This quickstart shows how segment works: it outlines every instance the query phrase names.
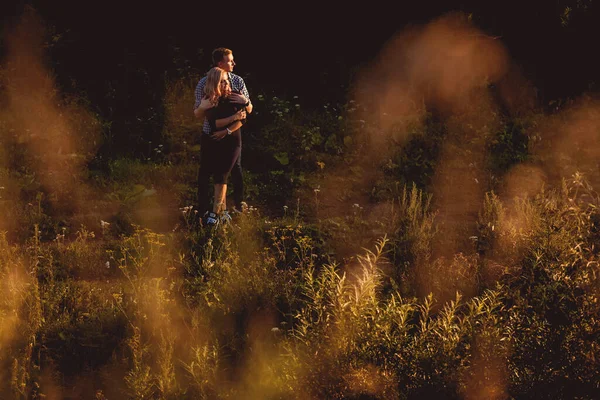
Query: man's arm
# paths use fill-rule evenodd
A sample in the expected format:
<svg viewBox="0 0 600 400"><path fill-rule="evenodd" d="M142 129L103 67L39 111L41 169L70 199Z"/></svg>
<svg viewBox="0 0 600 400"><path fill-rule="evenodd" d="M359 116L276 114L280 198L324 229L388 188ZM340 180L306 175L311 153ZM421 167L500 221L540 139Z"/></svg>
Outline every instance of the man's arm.
<svg viewBox="0 0 600 400"><path fill-rule="evenodd" d="M252 113L253 107L252 102L251 102L249 93L245 84L245 82L242 78L242 94L247 98L248 104L246 107L246 111L248 114Z"/></svg>
<svg viewBox="0 0 600 400"><path fill-rule="evenodd" d="M233 93L228 98L233 102L240 104L244 104L249 103L244 110L249 114L252 112L253 108L252 102L251 102L249 93L247 89L244 81L242 77L237 76L240 82L240 90L241 94Z"/></svg>
<svg viewBox="0 0 600 400"><path fill-rule="evenodd" d="M249 99L245 96L241 94L235 93L231 93L228 98L232 102L238 104L247 104L245 108L246 113L251 113L252 109L252 104Z"/></svg>
<svg viewBox="0 0 600 400"><path fill-rule="evenodd" d="M253 107L253 106L251 102L249 102L248 107L247 105L245 109L248 114L252 113Z"/></svg>

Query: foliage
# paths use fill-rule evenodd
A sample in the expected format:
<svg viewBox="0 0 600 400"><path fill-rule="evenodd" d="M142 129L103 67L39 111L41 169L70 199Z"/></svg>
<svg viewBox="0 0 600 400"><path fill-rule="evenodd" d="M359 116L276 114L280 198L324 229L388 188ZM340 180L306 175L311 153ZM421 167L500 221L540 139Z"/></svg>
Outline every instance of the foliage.
<svg viewBox="0 0 600 400"><path fill-rule="evenodd" d="M196 163L192 124L179 111L178 94L189 96L190 82L173 83L164 105L170 122L162 132L163 143L149 146L143 159L112 157L80 177L99 196L82 195L80 206L90 215L68 215L55 192L44 185L19 151L27 151L14 143L2 147L21 168L0 168L0 398L32 399L76 393L83 398L385 398L563 398L575 393L578 398L592 398L599 391L600 351L598 243L600 239L600 199L593 184L579 172L536 193L509 199L493 191L511 167L532 159L527 141L528 124L507 119L474 139L485 144L486 162L481 166L491 185L482 188L473 223L473 235L463 239L468 245L442 256L437 246L446 233L431 187L449 131L447 124L428 115L422 124L411 126L406 143L390 141L389 158L376 163L386 182L367 182L385 195L369 197L372 203L356 205L333 216L319 214L319 190L307 184L316 177L323 178L332 165L352 169L364 145L359 129L370 132L380 128L355 121L356 102L307 111L298 102L265 95L257 96L254 121L249 123L244 151L248 196L261 205L213 229L203 225L194 207ZM314 211L299 203L293 212L285 205L297 190L315 197ZM147 216L163 212L171 218L159 230L149 227ZM338 257L339 246L353 250L350 256ZM373 211L377 205L386 217L380 219ZM9 128L1 126L4 142Z"/></svg>
<svg viewBox="0 0 600 400"><path fill-rule="evenodd" d="M266 204L285 204L295 189L303 185L310 174L321 169L327 164L334 164L340 161L340 155L348 156L354 146L353 139L356 133L354 126L346 116L353 105L336 105L324 104L322 110L304 110L297 96L290 100L280 98L274 95L260 94L254 104L255 110L244 135L244 164L256 175L255 180L258 184L257 192L261 194L259 199Z"/></svg>

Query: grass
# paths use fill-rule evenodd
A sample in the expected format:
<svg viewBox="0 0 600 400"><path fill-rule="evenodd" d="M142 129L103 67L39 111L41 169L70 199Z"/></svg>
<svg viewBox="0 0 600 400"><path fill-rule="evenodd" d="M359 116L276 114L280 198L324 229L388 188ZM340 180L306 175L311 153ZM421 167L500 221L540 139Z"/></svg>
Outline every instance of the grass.
<svg viewBox="0 0 600 400"><path fill-rule="evenodd" d="M579 178L529 199L520 199L510 208L491 192L486 196L479 219L479 233L472 254L457 254L453 260L435 259L430 253L431 240L437 234L426 196L416 188L402 192L390 235L379 240L374 248L357 255L352 263L341 265L321 251L316 229L295 218L268 219L256 213L243 216L234 224L211 235L195 227L162 234L138 226L132 235L106 238L81 228L73 237L43 242L38 234L22 245L0 240L0 276L4 295L0 306L3 377L2 396L12 398L36 398L49 390L77 388L92 396L144 398L340 398L395 398L481 396L526 398L541 391L548 398L575 388L583 397L598 390L596 355L600 349L597 337L597 203L588 201L596 194ZM79 388L76 377L84 370L96 376L93 387ZM431 294L422 296L399 281L426 282ZM397 260L409 260L420 268L410 269ZM501 267L493 279L485 271Z"/></svg>
<svg viewBox="0 0 600 400"><path fill-rule="evenodd" d="M276 174L251 161L248 193L259 207L212 232L203 226L193 205L196 161L189 137L190 121L178 117L180 85L173 82L165 144L149 159L108 159L105 170L90 170L79 198L87 217L60 208L61 197L42 186L34 170L1 168L0 273L0 398L24 399L77 397L102 399L271 398L323 399L510 398L593 398L600 390L600 350L598 241L600 237L599 198L594 186L579 173L545 185L539 192L516 198L503 197L499 186L484 189L477 215L458 234L452 255L436 251L449 236L429 187L444 128L429 120L419 138L377 167L389 181L369 183L382 189L365 204L357 204L345 213L324 213L324 195L311 184L340 165L351 171L364 142L352 139L356 133L328 110L326 115L306 114L285 100L263 100L274 107L272 115L260 110L268 137L278 136L280 127L293 128L291 142L280 136L257 153L280 156L265 163L278 166ZM502 174L502 166L529 159L520 144L517 153L492 160L494 174ZM413 185L408 178L423 166L425 175ZM516 130L502 129L502 143L512 143L510 136ZM419 162L401 166L415 151ZM147 216L167 215L160 225ZM293 198L302 192L310 205ZM346 201L357 195L347 188ZM322 162L333 153L341 158ZM515 146L499 146L513 152ZM339 154L351 154L345 162Z"/></svg>

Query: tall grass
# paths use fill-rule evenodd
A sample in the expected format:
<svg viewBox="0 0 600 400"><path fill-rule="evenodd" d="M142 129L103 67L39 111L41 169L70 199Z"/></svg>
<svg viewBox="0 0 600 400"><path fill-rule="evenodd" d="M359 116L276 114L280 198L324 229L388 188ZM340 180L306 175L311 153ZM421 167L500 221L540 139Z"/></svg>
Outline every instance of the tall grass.
<svg viewBox="0 0 600 400"><path fill-rule="evenodd" d="M597 357L600 346L598 339L598 196L579 175L557 188L549 188L535 197L504 201L490 192L482 205L472 254L456 254L453 260L432 259L431 247L436 231L434 215L424 195L415 189L405 191L396 210L396 227L371 250L365 250L346 264L326 260L314 233L298 219L267 220L258 214L243 215L237 223L211 233L195 226L162 235L140 227L131 235L113 239L96 236L83 228L70 238L44 242L35 234L24 247L9 244L4 236L0 242L0 279L3 295L0 303L2 395L9 398L36 398L55 386L69 385L78 372L68 365L75 361L79 368L100 372L89 394L136 398L350 398L495 398L561 397L573 390L584 397L599 390ZM431 293L420 295L401 280L412 272L400 258L420 266L421 278Z"/></svg>

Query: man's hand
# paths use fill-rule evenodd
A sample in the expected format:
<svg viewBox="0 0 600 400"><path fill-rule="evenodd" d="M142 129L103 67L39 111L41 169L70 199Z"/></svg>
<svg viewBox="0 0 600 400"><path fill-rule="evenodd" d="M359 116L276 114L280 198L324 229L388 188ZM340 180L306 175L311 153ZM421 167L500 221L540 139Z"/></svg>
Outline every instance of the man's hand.
<svg viewBox="0 0 600 400"><path fill-rule="evenodd" d="M245 104L249 101L244 95L236 93L231 93L228 97L229 100L234 103L241 104Z"/></svg>
<svg viewBox="0 0 600 400"><path fill-rule="evenodd" d="M253 107L248 98L241 94L235 93L231 93L228 97L228 99L234 103L240 104L244 104L249 103L245 108L245 110L248 114L252 113Z"/></svg>

